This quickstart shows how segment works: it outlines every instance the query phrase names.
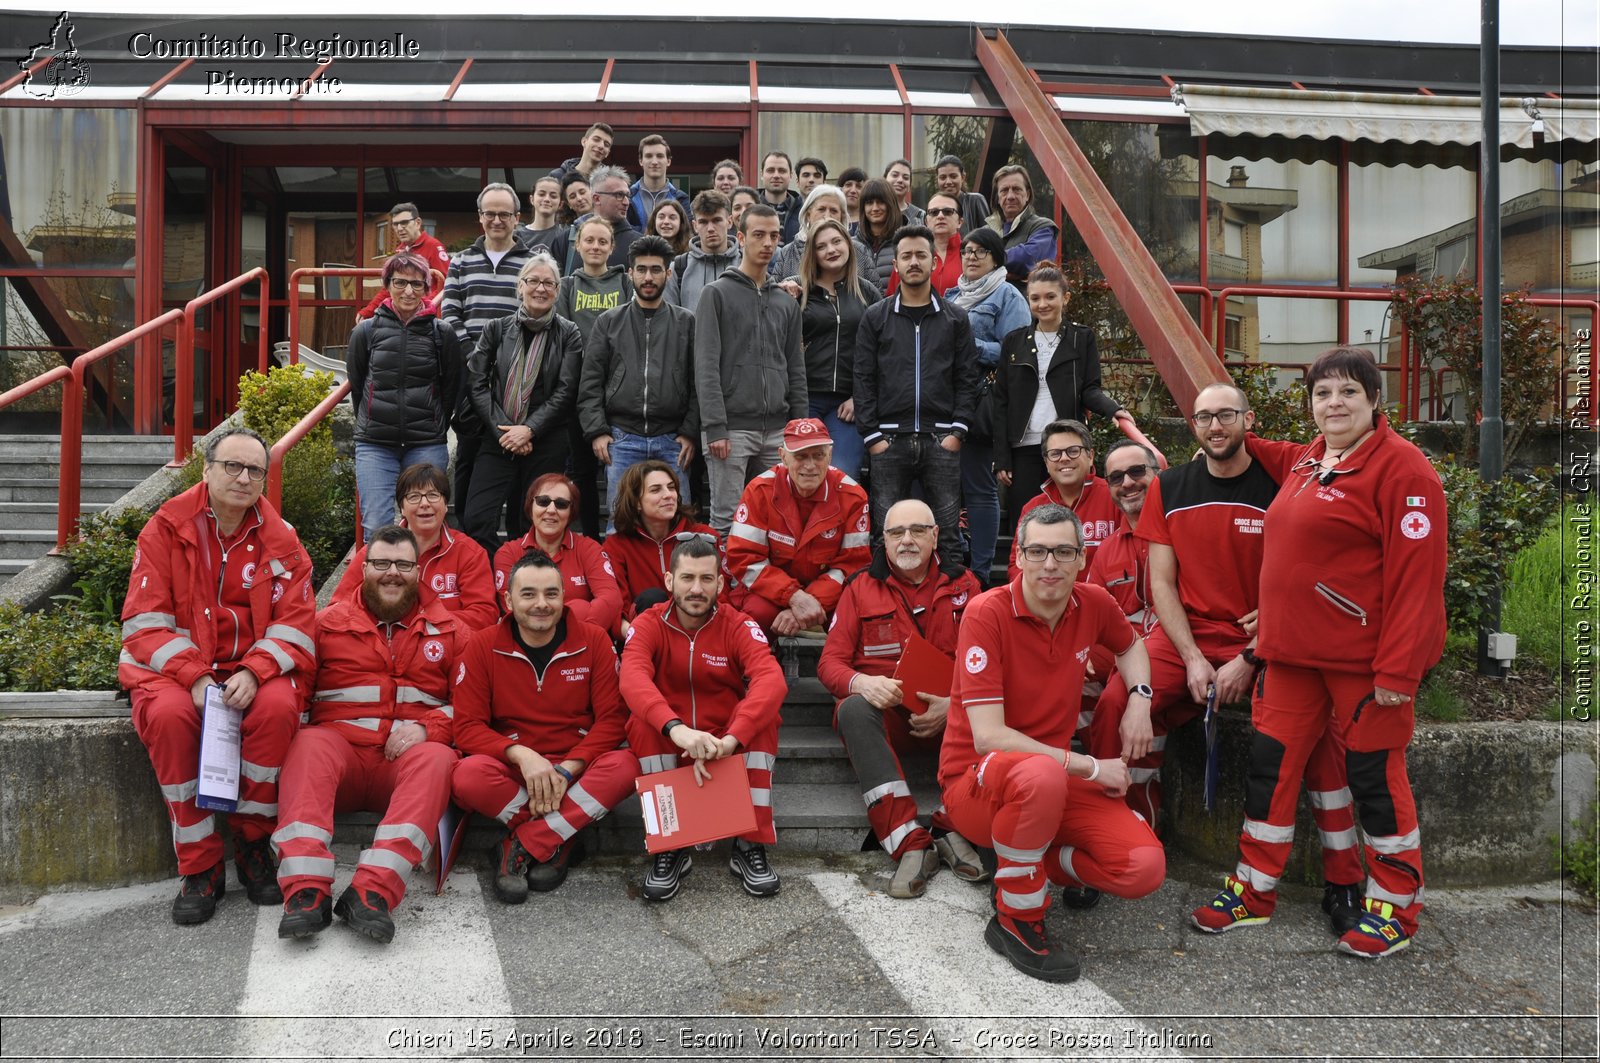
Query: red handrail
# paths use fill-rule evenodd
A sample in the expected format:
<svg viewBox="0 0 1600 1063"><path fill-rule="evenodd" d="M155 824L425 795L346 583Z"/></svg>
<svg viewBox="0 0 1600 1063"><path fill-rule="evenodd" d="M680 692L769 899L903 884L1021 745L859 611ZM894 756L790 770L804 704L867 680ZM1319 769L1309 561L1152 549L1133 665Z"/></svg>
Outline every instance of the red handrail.
<svg viewBox="0 0 1600 1063"><path fill-rule="evenodd" d="M193 418L195 311L255 280L259 280L258 371L265 373L268 366L267 322L269 294L269 274L265 267L256 267L189 300L184 308L175 351L174 418L174 465L180 465L186 460L192 446L194 430Z"/></svg>
<svg viewBox="0 0 1600 1063"><path fill-rule="evenodd" d="M1200 299L1199 319L1198 323L1203 333L1207 339L1211 339L1212 321L1212 314L1211 307L1216 294L1208 287L1200 284L1178 283L1171 283L1171 287L1176 293L1198 295Z"/></svg>
<svg viewBox="0 0 1600 1063"><path fill-rule="evenodd" d="M266 493L273 506L281 510L282 473L282 460L289 450L300 441L344 399L350 394L351 384L347 379L335 388L272 446L269 452L269 469Z"/></svg>
<svg viewBox="0 0 1600 1063"><path fill-rule="evenodd" d="M181 325L188 319L185 311L173 309L77 357L67 372L62 408L59 465L58 517L56 551L61 551L76 532L81 509L84 377L89 366L115 353L134 340L174 323ZM150 345L159 353L160 345Z"/></svg>
<svg viewBox="0 0 1600 1063"><path fill-rule="evenodd" d="M72 374L70 366L62 365L47 371L11 389L0 395L0 409L57 382L68 379Z"/></svg>
<svg viewBox="0 0 1600 1063"><path fill-rule="evenodd" d="M372 267L307 267L297 269L290 274L288 285L289 347L289 364L299 364L299 342L300 278L305 277L381 277L383 269ZM356 300L316 300L321 305L348 305L358 308L366 303L367 298L358 296Z"/></svg>

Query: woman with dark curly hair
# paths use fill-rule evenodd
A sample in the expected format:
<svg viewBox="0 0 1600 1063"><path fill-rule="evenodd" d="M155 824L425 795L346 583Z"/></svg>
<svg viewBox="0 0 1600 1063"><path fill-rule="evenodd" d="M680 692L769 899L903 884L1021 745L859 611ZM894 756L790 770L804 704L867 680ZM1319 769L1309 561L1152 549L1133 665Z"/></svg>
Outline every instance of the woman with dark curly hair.
<svg viewBox="0 0 1600 1063"><path fill-rule="evenodd" d="M672 552L680 542L700 536L716 548L718 540L712 527L696 522L697 510L681 502L678 476L670 466L654 458L632 464L623 474L615 496L613 518L615 531L606 538L604 547L623 595L625 619L629 619L667 597L665 590Z"/></svg>

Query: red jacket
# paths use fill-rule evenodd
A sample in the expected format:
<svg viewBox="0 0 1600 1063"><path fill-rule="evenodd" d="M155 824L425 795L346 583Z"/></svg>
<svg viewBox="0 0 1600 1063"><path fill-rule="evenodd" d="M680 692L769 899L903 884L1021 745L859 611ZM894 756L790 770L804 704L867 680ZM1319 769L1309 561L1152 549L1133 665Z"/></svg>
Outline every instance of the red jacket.
<svg viewBox="0 0 1600 1063"><path fill-rule="evenodd" d="M607 632L578 618L569 605L565 612L565 637L541 676L522 651L513 632L516 620L510 615L491 628L474 633L456 677L454 697L457 710L456 744L466 755L482 754L506 761L506 751L515 743L532 749L555 764L568 759L589 762L622 745L627 718L618 689L616 653Z"/></svg>
<svg viewBox="0 0 1600 1063"><path fill-rule="evenodd" d="M442 243L430 234L423 232L417 241L409 245L402 245L396 248L395 254L412 253L423 259L428 265L430 270L438 269L440 277L437 281L429 274L428 303L436 307L444 285L444 278L448 273L450 257ZM358 319L370 318L389 296L388 291L380 289L367 305L357 312Z"/></svg>
<svg viewBox="0 0 1600 1063"><path fill-rule="evenodd" d="M674 717L694 728L718 735L733 735L741 746L748 746L752 737L779 725L781 707L789 687L762 628L742 612L720 604L704 627L691 633L679 626L672 601L658 604L639 616L630 628L623 651L620 675L622 696L632 714L658 733Z"/></svg>
<svg viewBox="0 0 1600 1063"><path fill-rule="evenodd" d="M836 699L842 700L850 695L850 682L857 673L886 677L894 675L904 646L912 634L920 634L941 651L954 657L960 619L968 602L983 590L972 572L957 565L929 570L923 585L914 588L895 577L883 549L874 552L872 566L853 575L844 590L818 664L817 677ZM928 602L920 616L913 615L917 603Z"/></svg>
<svg viewBox="0 0 1600 1063"><path fill-rule="evenodd" d="M564 579L565 601L576 617L609 631L613 630L622 614L623 599L610 562L598 542L568 530L556 552L551 555ZM523 537L503 544L494 556L494 583L497 594L503 594L511 570L527 551L540 549L535 532L531 530Z"/></svg>
<svg viewBox="0 0 1600 1063"><path fill-rule="evenodd" d="M731 600L737 607L752 593L784 608L799 589L813 595L831 615L839 600L846 575L870 562L868 502L866 492L848 475L829 467L824 482L810 501L815 503L809 519L802 525L799 503L786 468L780 463L747 484L725 543L727 567L734 586Z"/></svg>
<svg viewBox="0 0 1600 1063"><path fill-rule="evenodd" d="M1303 472L1289 475L1265 516L1257 655L1269 661L1319 669L1371 672L1377 685L1414 696L1423 674L1441 658L1447 631L1443 588L1446 568L1448 520L1442 484L1432 465L1417 447L1393 432L1380 415L1375 434L1341 462L1327 484ZM1304 453L1305 462L1320 462L1327 445L1319 436Z"/></svg>
<svg viewBox="0 0 1600 1063"><path fill-rule="evenodd" d="M1124 516L1111 496L1109 487L1101 477L1091 473L1082 488L1076 504L1067 508L1072 509L1083 525L1085 563L1079 574L1078 582L1086 582L1090 565L1101 542L1125 524ZM1019 515L1019 520L1034 508L1048 503L1065 505L1059 488L1053 480L1047 480L1041 487L1041 492L1025 503ZM1017 543L1014 536L1008 562L1008 582L1015 582L1020 574L1017 558Z"/></svg>
<svg viewBox="0 0 1600 1063"><path fill-rule="evenodd" d="M1088 569L1087 581L1103 587L1112 595L1141 636L1146 636L1158 625L1158 619L1149 587L1148 541L1137 537L1129 526L1123 525L1101 542Z"/></svg>
<svg viewBox="0 0 1600 1063"><path fill-rule="evenodd" d="M650 589L665 589L672 553L683 536L699 534L707 537L713 546L720 546L716 533L710 526L690 522L680 517L662 540L650 537L644 529L634 532L617 532L608 536L603 545L604 553L611 563L616 581L623 597L623 615L630 620L635 615L634 600L643 592Z"/></svg>
<svg viewBox="0 0 1600 1063"><path fill-rule="evenodd" d="M439 603L416 606L390 639L379 629L378 623L361 601L335 602L319 614L317 635L318 663L308 723L332 726L355 746L383 746L396 723L415 722L424 725L428 740L449 745L452 739L451 679L471 631Z"/></svg>
<svg viewBox="0 0 1600 1063"><path fill-rule="evenodd" d="M447 527L442 529L439 540L422 555L419 594L423 605L437 601L464 622L470 630L478 630L493 625L501 614L497 602L488 556L476 542L466 536L453 533ZM358 600L367 548L363 546L356 551L333 595L333 601Z"/></svg>
<svg viewBox="0 0 1600 1063"><path fill-rule="evenodd" d="M139 536L124 609L118 680L126 689L155 691L175 685L186 690L220 662L235 659L232 653L219 652L215 611L219 609L219 578L240 579L249 603L248 615L238 616L238 636L252 640L237 659L262 683L283 674L309 678L315 667L315 604L311 585L312 565L295 532L263 498L244 522L251 528L228 553L251 559L240 564L228 565L221 558L204 482L166 502L150 519Z"/></svg>

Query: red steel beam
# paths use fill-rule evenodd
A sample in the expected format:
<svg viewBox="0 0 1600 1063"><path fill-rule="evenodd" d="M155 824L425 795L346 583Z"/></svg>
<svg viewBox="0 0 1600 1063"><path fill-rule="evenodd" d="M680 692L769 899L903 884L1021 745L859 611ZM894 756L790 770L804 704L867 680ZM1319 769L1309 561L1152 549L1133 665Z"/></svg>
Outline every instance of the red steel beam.
<svg viewBox="0 0 1600 1063"><path fill-rule="evenodd" d="M1230 379L1199 328L1060 119L1052 100L1043 92L1001 32L987 30L976 37L976 55L1053 186L1181 410L1190 409L1198 392L1205 386Z"/></svg>
<svg viewBox="0 0 1600 1063"><path fill-rule="evenodd" d="M468 57L459 69L444 95L443 100L448 101L452 100L473 64L474 58Z"/></svg>
<svg viewBox="0 0 1600 1063"><path fill-rule="evenodd" d="M139 99L148 99L154 97L159 91L186 71L195 63L195 58L189 57L155 82L141 95Z"/></svg>
<svg viewBox="0 0 1600 1063"><path fill-rule="evenodd" d="M603 74L597 90L596 102L604 102L607 94L614 70L615 62L614 57L607 59Z"/></svg>

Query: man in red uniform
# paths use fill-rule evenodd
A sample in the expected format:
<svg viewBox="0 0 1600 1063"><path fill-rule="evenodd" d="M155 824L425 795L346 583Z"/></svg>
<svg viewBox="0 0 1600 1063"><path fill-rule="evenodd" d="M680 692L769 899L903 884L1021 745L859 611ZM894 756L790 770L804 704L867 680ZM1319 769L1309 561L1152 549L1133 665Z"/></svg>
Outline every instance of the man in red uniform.
<svg viewBox="0 0 1600 1063"><path fill-rule="evenodd" d="M419 256L430 268L427 301L435 307L443 290L444 281L450 264L450 256L440 241L425 231L418 207L412 202L402 202L392 207L389 215L390 227L395 243L393 255L410 253ZM381 289L369 303L358 312L358 319L371 318L388 294Z"/></svg>
<svg viewBox="0 0 1600 1063"><path fill-rule="evenodd" d="M917 634L953 657L959 622L968 602L982 591L973 574L956 563L936 566L938 531L931 508L919 499L907 499L894 504L887 513L884 546L874 552L871 566L848 579L818 665L818 679L839 701L834 719L860 782L872 829L884 849L898 864L888 892L899 899L921 896L942 857L958 877L975 883L988 877L974 848L950 826L942 808L933 815L937 838L917 821L917 805L908 788L896 750L937 751L945 726L950 698L907 688L895 676L906 641Z"/></svg>
<svg viewBox="0 0 1600 1063"><path fill-rule="evenodd" d="M1047 981L1070 982L1080 973L1076 956L1046 940L1044 926L1049 884L1092 888L1123 897L1141 897L1157 889L1165 875L1165 853L1150 827L1120 799L1127 785L1127 768L1121 759L1097 759L1069 751L1087 656L1096 643L1110 647L1136 701L1149 699L1148 666L1142 642L1103 588L1075 581L1083 564L1081 528L1072 510L1053 504L1032 509L1018 524L1022 577L1008 585L985 592L969 605L961 626L947 732L942 748L939 777L949 818L961 833L997 853L995 914L985 931L985 941L1024 974Z"/></svg>
<svg viewBox="0 0 1600 1063"><path fill-rule="evenodd" d="M750 482L735 513L726 544L728 570L735 585L731 601L770 632L788 637L806 631L821 637L841 595L846 575L870 561L868 502L866 493L851 477L831 467L832 439L820 418L790 420L785 429L780 463Z"/></svg>
<svg viewBox="0 0 1600 1063"><path fill-rule="evenodd" d="M565 580L555 561L538 552L524 556L512 567L506 597L508 615L496 626L475 635L455 681L456 744L468 756L456 767L452 784L458 805L498 820L507 827L507 836L490 851L496 870L495 895L507 904L523 904L531 890L548 893L562 885L573 860L576 833L603 817L632 792L639 765L634 753L622 748L627 717L618 691L616 654L606 630L579 619L565 603Z"/></svg>
<svg viewBox="0 0 1600 1063"><path fill-rule="evenodd" d="M239 878L253 904L281 903L268 838L278 814L278 774L298 723L302 691L314 667L314 614L310 561L295 533L261 496L268 465L267 446L258 434L245 429L229 429L207 443L203 482L163 504L140 534L124 609L119 682L131 692L133 724L149 755L168 808L182 883L171 913L176 924L205 923L225 891L222 842L210 813L195 805L203 707L208 687L222 683L226 704L242 711L239 801L229 817Z"/></svg>
<svg viewBox="0 0 1600 1063"><path fill-rule="evenodd" d="M378 530L369 543L359 599L333 603L318 616L316 678L308 724L294 737L282 773L280 822L272 840L280 859L278 879L286 900L278 937L307 938L328 927L335 912L360 933L386 944L395 934L391 913L404 897L407 877L433 847L438 823L449 799L449 779L458 755L451 745L453 725L449 683L471 630L438 602L420 605L417 543L411 531L393 524ZM352 809L382 813L371 847L361 854L353 880L335 904L330 902L335 869L331 848L334 812Z"/></svg>
<svg viewBox="0 0 1600 1063"><path fill-rule="evenodd" d="M770 790L782 704L788 685L759 625L743 613L717 602L723 585L716 547L698 537L679 544L671 555L670 600L641 613L629 630L620 668L620 689L631 714L627 728L629 742L645 775L677 768L681 752L698 764L743 752L758 823L754 831L734 841L729 867L752 896L775 896L781 885L767 858L765 846L776 841ZM671 900L692 865L688 849L658 852L652 859L642 889L646 900Z"/></svg>
<svg viewBox="0 0 1600 1063"><path fill-rule="evenodd" d="M1065 506L1073 511L1084 527L1086 557L1079 578L1084 578L1102 541L1123 524L1123 518L1105 483L1094 471L1094 453L1088 427L1079 421L1065 418L1051 422L1042 434L1041 449L1050 479L1040 486L1040 493L1024 504L1019 518L1033 508L1047 503ZM1014 536L1008 567L1008 579L1014 583L1019 574L1016 540Z"/></svg>

